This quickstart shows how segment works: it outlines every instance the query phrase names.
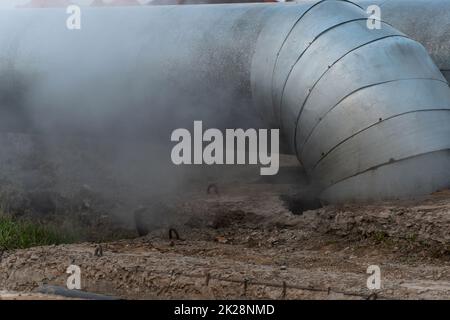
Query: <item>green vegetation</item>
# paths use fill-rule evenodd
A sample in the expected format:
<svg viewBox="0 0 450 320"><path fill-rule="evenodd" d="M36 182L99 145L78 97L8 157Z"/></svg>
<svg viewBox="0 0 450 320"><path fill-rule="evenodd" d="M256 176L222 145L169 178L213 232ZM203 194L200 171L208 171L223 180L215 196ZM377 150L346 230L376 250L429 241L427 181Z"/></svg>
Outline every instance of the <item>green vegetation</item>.
<svg viewBox="0 0 450 320"><path fill-rule="evenodd" d="M373 239L378 243L384 243L388 242L389 238L389 234L387 232L383 231L375 231L372 235Z"/></svg>
<svg viewBox="0 0 450 320"><path fill-rule="evenodd" d="M58 244L74 242L75 238L74 236L50 226L48 226L35 222L20 219L16 219L6 216L0 216L0 250L7 250L21 248L27 248L35 246Z"/></svg>

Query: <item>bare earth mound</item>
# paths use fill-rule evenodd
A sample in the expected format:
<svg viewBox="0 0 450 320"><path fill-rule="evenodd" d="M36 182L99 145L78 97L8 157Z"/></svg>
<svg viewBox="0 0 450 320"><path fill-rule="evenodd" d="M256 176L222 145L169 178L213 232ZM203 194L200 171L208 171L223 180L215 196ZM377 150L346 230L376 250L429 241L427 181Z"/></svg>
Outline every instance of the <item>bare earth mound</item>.
<svg viewBox="0 0 450 320"><path fill-rule="evenodd" d="M100 244L104 255L95 256L97 244L89 243L41 247L4 252L0 264L0 288L11 291L34 292L43 284L65 286L68 275L64 272L71 263L81 267L82 290L124 298L170 299L175 298L237 299L241 298L300 299L365 299L369 298L432 299L450 299L450 191L442 191L424 199L367 205L328 206L312 210L299 210L293 215L292 199L281 197L283 186L267 188L264 183L231 188L222 187L219 194L195 194L176 208L177 221L164 220L145 237ZM377 265L381 268L382 289L374 291L368 290L366 284L368 276L366 270L369 265ZM169 240L169 228L176 230Z"/></svg>

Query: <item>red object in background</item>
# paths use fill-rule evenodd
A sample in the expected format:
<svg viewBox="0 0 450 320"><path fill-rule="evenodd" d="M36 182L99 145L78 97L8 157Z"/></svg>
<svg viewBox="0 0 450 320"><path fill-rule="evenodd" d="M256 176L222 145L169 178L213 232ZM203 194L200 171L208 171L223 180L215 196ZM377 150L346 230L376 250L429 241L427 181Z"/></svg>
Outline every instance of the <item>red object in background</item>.
<svg viewBox="0 0 450 320"><path fill-rule="evenodd" d="M208 4L231 3L247 3L270 2L278 2L275 0L210 0L152 0L144 5L165 5L188 4ZM79 4L75 1L67 0L31 0L30 2L19 7L33 7L37 8L52 7L64 7L73 4ZM103 0L94 0L89 6L117 6L138 5L142 5L144 1L139 2L138 0L116 0L108 1L104 2Z"/></svg>
<svg viewBox="0 0 450 320"><path fill-rule="evenodd" d="M61 0L31 0L30 3L20 6L17 7L59 7L66 6L73 3L71 1Z"/></svg>

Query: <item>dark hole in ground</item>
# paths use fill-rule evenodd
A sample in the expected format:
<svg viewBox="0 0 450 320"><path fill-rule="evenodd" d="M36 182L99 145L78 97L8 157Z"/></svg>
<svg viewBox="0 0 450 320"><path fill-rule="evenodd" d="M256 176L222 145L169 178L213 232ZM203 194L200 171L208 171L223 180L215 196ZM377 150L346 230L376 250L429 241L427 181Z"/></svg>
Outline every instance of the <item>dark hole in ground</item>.
<svg viewBox="0 0 450 320"><path fill-rule="evenodd" d="M278 196L283 203L285 207L295 215L301 215L304 211L318 209L323 207L320 201L316 198L310 198L293 195L286 195L285 194Z"/></svg>

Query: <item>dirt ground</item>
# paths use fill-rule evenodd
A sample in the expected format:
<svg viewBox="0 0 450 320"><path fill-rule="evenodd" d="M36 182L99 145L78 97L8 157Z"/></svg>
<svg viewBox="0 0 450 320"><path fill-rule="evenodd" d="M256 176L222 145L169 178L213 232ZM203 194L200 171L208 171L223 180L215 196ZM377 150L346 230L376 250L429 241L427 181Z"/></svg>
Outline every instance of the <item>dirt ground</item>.
<svg viewBox="0 0 450 320"><path fill-rule="evenodd" d="M177 219L163 219L145 237L101 243L102 256L94 255L98 244L86 243L42 247L4 252L0 264L0 286L2 298L19 298L18 293L27 297L44 285L65 286L68 275L65 270L71 263L81 267L82 290L127 299L243 299L450 299L450 191L446 190L422 199L365 205L328 206L309 210L294 198L285 197L286 187L260 183L236 187L218 186L218 193L198 192L175 208ZM369 276L366 272L369 265L378 265L381 270L382 288L371 292L366 285ZM49 296L35 295L37 299L45 299Z"/></svg>

